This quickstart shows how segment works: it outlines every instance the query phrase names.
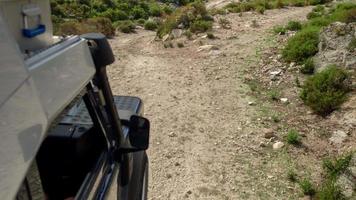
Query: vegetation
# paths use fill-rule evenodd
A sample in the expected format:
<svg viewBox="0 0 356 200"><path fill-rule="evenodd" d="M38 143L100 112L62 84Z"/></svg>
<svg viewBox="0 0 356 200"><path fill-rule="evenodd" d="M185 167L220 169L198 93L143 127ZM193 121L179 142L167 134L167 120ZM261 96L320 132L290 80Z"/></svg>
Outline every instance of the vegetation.
<svg viewBox="0 0 356 200"><path fill-rule="evenodd" d="M296 21L289 21L286 27L287 30L296 31L300 30L302 28L302 24L300 22Z"/></svg>
<svg viewBox="0 0 356 200"><path fill-rule="evenodd" d="M332 65L326 69L321 72L314 75L306 80L305 84L302 86L301 97L305 104L309 106L317 113L323 116L327 115L337 108L345 101L347 92L351 89L347 82L349 78L349 74L344 70L336 66Z"/></svg>
<svg viewBox="0 0 356 200"><path fill-rule="evenodd" d="M349 153L339 158L331 159L325 159L323 162L323 167L326 172L328 177L333 178L334 178L344 172L349 165L352 158L352 153Z"/></svg>
<svg viewBox="0 0 356 200"><path fill-rule="evenodd" d="M301 7L299 6L316 5L331 2L331 0L313 0L309 1L299 0L252 0L248 1L238 2L233 2L227 5L223 8L223 10L227 10L230 12L237 13L249 11L255 11L259 13L263 14L265 10L279 8L281 8L285 6L296 6ZM217 13L219 12L214 12Z"/></svg>
<svg viewBox="0 0 356 200"><path fill-rule="evenodd" d="M285 48L283 49L282 54L283 58L287 61L293 62L297 62L299 63L316 54L318 50L319 36L319 29L315 27L310 27L303 29L299 32L293 37L289 39Z"/></svg>
<svg viewBox="0 0 356 200"><path fill-rule="evenodd" d="M298 177L297 176L296 172L294 170L290 169L289 168L287 175L288 180L292 182L296 182Z"/></svg>
<svg viewBox="0 0 356 200"><path fill-rule="evenodd" d="M315 69L315 67L314 62L312 58L308 58L304 63L301 69L300 70L301 73L306 74L313 74Z"/></svg>
<svg viewBox="0 0 356 200"><path fill-rule="evenodd" d="M158 25L155 21L151 20L147 20L144 24L144 28L147 30L156 30L158 26Z"/></svg>
<svg viewBox="0 0 356 200"><path fill-rule="evenodd" d="M308 195L311 196L315 195L316 191L316 190L313 185L311 181L310 180L310 179L305 178L299 182L299 184L302 190L304 195Z"/></svg>
<svg viewBox="0 0 356 200"><path fill-rule="evenodd" d="M273 89L269 91L268 94L271 100L278 101L279 100L281 95L280 91L276 89Z"/></svg>
<svg viewBox="0 0 356 200"><path fill-rule="evenodd" d="M123 25L124 27L119 26L118 30L122 30L128 33L133 31L128 28L128 20L133 23L139 23L143 24L141 20L146 20L150 17L160 17L172 13L173 9L167 4L171 3L175 3L179 5L184 5L190 2L190 0L184 0L172 2L168 1L161 1L164 3L158 3L152 0L143 1L143 0L136 1L128 0L85 0L75 1L53 0L51 1L52 17L54 24L54 30L55 34L79 34L92 31L92 23L87 24L87 20L99 18L102 19L108 19L114 24L119 25ZM95 20L99 23L101 21ZM101 26L106 26L106 24Z"/></svg>
<svg viewBox="0 0 356 200"><path fill-rule="evenodd" d="M116 28L120 31L124 33L131 33L135 32L135 27L136 27L134 23L130 20L124 20L126 21L121 21L117 22L114 24Z"/></svg>
<svg viewBox="0 0 356 200"><path fill-rule="evenodd" d="M231 27L231 22L228 20L224 18L220 18L219 21L218 21L222 28L226 29L230 29Z"/></svg>
<svg viewBox="0 0 356 200"><path fill-rule="evenodd" d="M276 34L284 35L286 32L287 31L285 27L281 26L276 26L273 28L273 32Z"/></svg>
<svg viewBox="0 0 356 200"><path fill-rule="evenodd" d="M317 46L319 41L318 35L321 28L326 26L333 22L338 21L345 22L347 23L356 21L356 3L340 3L335 7L326 12L324 7L318 6L308 15L309 21L301 27L301 30L294 36L289 39L285 47L282 52L283 57L287 62L292 62L302 63L310 57L316 54L318 50ZM300 28L298 25L294 27Z"/></svg>
<svg viewBox="0 0 356 200"><path fill-rule="evenodd" d="M184 6L177 9L171 14L167 16L163 23L159 27L157 33L158 37L162 37L170 32L174 29L178 27L179 25L186 29L189 29L193 33L205 32L211 29L212 27L213 18L211 17L206 9L205 4L202 2L197 1Z"/></svg>
<svg viewBox="0 0 356 200"><path fill-rule="evenodd" d="M300 144L301 140L300 136L298 132L296 130L292 129L293 130L289 130L287 134L286 139L288 144L292 144L295 145Z"/></svg>

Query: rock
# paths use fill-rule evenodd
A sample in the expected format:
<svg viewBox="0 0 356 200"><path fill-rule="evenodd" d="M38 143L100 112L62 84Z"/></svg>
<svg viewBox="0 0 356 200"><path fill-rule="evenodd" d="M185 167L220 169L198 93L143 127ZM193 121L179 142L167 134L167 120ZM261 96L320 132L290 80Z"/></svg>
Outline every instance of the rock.
<svg viewBox="0 0 356 200"><path fill-rule="evenodd" d="M280 98L280 101L283 103L288 103L288 98Z"/></svg>
<svg viewBox="0 0 356 200"><path fill-rule="evenodd" d="M342 194L347 198L351 198L353 195L353 191L355 187L355 183L350 180L347 176L343 174L337 179L336 184L340 187L341 191Z"/></svg>
<svg viewBox="0 0 356 200"><path fill-rule="evenodd" d="M219 48L217 46L213 45L203 45L204 46L200 46L198 49L198 52L203 51L218 50Z"/></svg>
<svg viewBox="0 0 356 200"><path fill-rule="evenodd" d="M175 38L180 38L183 32L182 29L173 29L171 32L171 33L174 39Z"/></svg>
<svg viewBox="0 0 356 200"><path fill-rule="evenodd" d="M254 105L254 102L250 101L249 103L248 101L248 105Z"/></svg>
<svg viewBox="0 0 356 200"><path fill-rule="evenodd" d="M292 67L296 66L296 63L295 62L291 62L289 66L289 67L293 68Z"/></svg>
<svg viewBox="0 0 356 200"><path fill-rule="evenodd" d="M280 70L272 71L271 70L270 75L275 75L273 76L280 75L282 71L283 70L278 69Z"/></svg>
<svg viewBox="0 0 356 200"><path fill-rule="evenodd" d="M356 22L346 24L341 22L335 22L324 28L320 34L320 38L318 46L319 50L315 57L313 58L317 71L323 70L327 65L334 64L347 69L356 69L356 60L355 51L348 47L350 43L355 36L356 30Z"/></svg>
<svg viewBox="0 0 356 200"><path fill-rule="evenodd" d="M275 137L274 130L272 129L266 129L264 132L264 138L269 139Z"/></svg>
<svg viewBox="0 0 356 200"><path fill-rule="evenodd" d="M273 144L273 149L277 150L278 149L282 149L280 148L284 147L284 143L279 141Z"/></svg>
<svg viewBox="0 0 356 200"><path fill-rule="evenodd" d="M344 131L340 130L336 130L338 131L334 131L332 135L329 139L330 142L334 144L340 145L341 144L346 140L347 136L347 135Z"/></svg>
<svg viewBox="0 0 356 200"><path fill-rule="evenodd" d="M171 132L167 135L170 137L176 137L177 135L173 132Z"/></svg>
<svg viewBox="0 0 356 200"><path fill-rule="evenodd" d="M176 27L179 29L183 29L184 27L185 26L181 23Z"/></svg>
<svg viewBox="0 0 356 200"><path fill-rule="evenodd" d="M169 34L167 34L162 37L162 41L164 41L168 40L169 36Z"/></svg>
<svg viewBox="0 0 356 200"><path fill-rule="evenodd" d="M189 195L193 193L191 192L193 191L189 190L185 193Z"/></svg>

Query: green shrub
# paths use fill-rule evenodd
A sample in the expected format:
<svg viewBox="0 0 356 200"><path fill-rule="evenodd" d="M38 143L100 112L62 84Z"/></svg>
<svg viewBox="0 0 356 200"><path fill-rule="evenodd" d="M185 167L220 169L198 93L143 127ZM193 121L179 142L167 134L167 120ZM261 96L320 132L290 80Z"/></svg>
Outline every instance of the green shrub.
<svg viewBox="0 0 356 200"><path fill-rule="evenodd" d="M158 26L158 25L155 21L151 20L147 20L144 24L144 28L147 30L156 30Z"/></svg>
<svg viewBox="0 0 356 200"><path fill-rule="evenodd" d="M325 159L323 162L323 167L329 177L334 178L345 171L348 167L352 158L352 153L350 153L345 155L344 155L339 158L331 159Z"/></svg>
<svg viewBox="0 0 356 200"><path fill-rule="evenodd" d="M197 20L193 22L190 27L190 31L194 33L199 32L205 32L211 29L212 27L212 22L210 21Z"/></svg>
<svg viewBox="0 0 356 200"><path fill-rule="evenodd" d="M265 10L265 7L261 6L257 6L256 8L256 12L261 13L259 14L264 14Z"/></svg>
<svg viewBox="0 0 356 200"><path fill-rule="evenodd" d="M311 19L315 18L323 16L322 15L322 14L318 12L313 12L313 11L307 14L307 19Z"/></svg>
<svg viewBox="0 0 356 200"><path fill-rule="evenodd" d="M286 32L286 28L285 28L282 26L276 26L274 27L273 28L273 32L276 34L284 35Z"/></svg>
<svg viewBox="0 0 356 200"><path fill-rule="evenodd" d="M299 186L300 186L302 190L304 195L307 195L311 196L315 195L316 191L313 185L309 179L305 178L299 182Z"/></svg>
<svg viewBox="0 0 356 200"><path fill-rule="evenodd" d="M85 21L84 24L90 27L94 27L95 29L95 31L90 30L90 32L98 32L102 33L108 37L111 37L115 35L115 28L114 28L110 19L101 17L97 17L95 18L91 18Z"/></svg>
<svg viewBox="0 0 356 200"><path fill-rule="evenodd" d="M326 116L327 115L336 109L345 101L347 92L351 89L347 82L349 78L348 72L333 65L326 69L321 72L314 75L308 78L305 83L302 87L301 95L300 95L305 104L309 106L317 113L322 116Z"/></svg>
<svg viewBox="0 0 356 200"><path fill-rule="evenodd" d="M121 10L120 10L109 9L104 12L99 14L99 16L105 17L110 19L113 22L121 20L125 20L129 19L129 17L127 13Z"/></svg>
<svg viewBox="0 0 356 200"><path fill-rule="evenodd" d="M166 5L166 6L163 7L163 10L165 14L169 14L168 15L173 13L173 9L171 7Z"/></svg>
<svg viewBox="0 0 356 200"><path fill-rule="evenodd" d="M119 31L123 32L124 33L131 33L135 32L135 25L132 21L128 20L126 21L120 21L117 23L115 23L115 25Z"/></svg>
<svg viewBox="0 0 356 200"><path fill-rule="evenodd" d="M151 16L160 17L164 11L162 9L158 4L151 4L149 10L149 11L151 15Z"/></svg>
<svg viewBox="0 0 356 200"><path fill-rule="evenodd" d="M296 31L301 29L302 27L301 23L297 21L289 21L286 27L287 30Z"/></svg>
<svg viewBox="0 0 356 200"><path fill-rule="evenodd" d="M279 100L281 95L280 91L276 89L273 89L268 92L268 96L269 96L271 100L277 101Z"/></svg>
<svg viewBox="0 0 356 200"><path fill-rule="evenodd" d="M312 9L313 12L324 12L325 11L325 7L321 5L319 5Z"/></svg>
<svg viewBox="0 0 356 200"><path fill-rule="evenodd" d="M285 5L283 1L284 0L279 0L275 1L275 2L273 6L275 8L283 8Z"/></svg>
<svg viewBox="0 0 356 200"><path fill-rule="evenodd" d="M309 27L304 29L299 32L293 37L288 40L287 44L283 50L282 53L283 58L287 61L293 61L299 63L316 54L318 50L319 34L319 29L314 27Z"/></svg>
<svg viewBox="0 0 356 200"><path fill-rule="evenodd" d="M142 7L136 6L131 10L131 14L134 20L135 19L141 19L139 18L147 19L148 17L148 15Z"/></svg>
<svg viewBox="0 0 356 200"><path fill-rule="evenodd" d="M287 134L286 139L288 144L292 144L295 145L300 144L301 140L300 136L298 132L296 130L292 129L293 130L289 130Z"/></svg>
<svg viewBox="0 0 356 200"><path fill-rule="evenodd" d="M294 170L290 169L289 168L287 175L288 180L292 182L296 182L298 177L297 176L296 172Z"/></svg>
<svg viewBox="0 0 356 200"><path fill-rule="evenodd" d="M317 199L320 200L346 200L345 196L342 193L340 188L333 179L327 179L321 186L321 187L317 193Z"/></svg>
<svg viewBox="0 0 356 200"><path fill-rule="evenodd" d="M308 58L304 63L301 69L300 70L301 73L306 74L313 74L315 69L315 67L314 62L312 58Z"/></svg>
<svg viewBox="0 0 356 200"><path fill-rule="evenodd" d="M184 32L184 34L187 38L187 39L191 40L192 38L192 32L188 30Z"/></svg>
<svg viewBox="0 0 356 200"><path fill-rule="evenodd" d="M145 24L146 20L141 18L142 19L138 19L137 22L138 24L143 25Z"/></svg>

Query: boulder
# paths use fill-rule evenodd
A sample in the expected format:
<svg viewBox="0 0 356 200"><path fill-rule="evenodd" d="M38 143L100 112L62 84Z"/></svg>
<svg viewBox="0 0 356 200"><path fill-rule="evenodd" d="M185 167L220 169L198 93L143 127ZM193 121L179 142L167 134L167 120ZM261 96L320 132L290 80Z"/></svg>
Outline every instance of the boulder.
<svg viewBox="0 0 356 200"><path fill-rule="evenodd" d="M347 69L351 69L356 70L356 50L349 48L349 45L356 36L356 22L347 24L340 22L335 22L326 27L321 31L320 36L320 41L318 46L319 50L317 54L313 57L317 71L323 70L327 65L334 64Z"/></svg>

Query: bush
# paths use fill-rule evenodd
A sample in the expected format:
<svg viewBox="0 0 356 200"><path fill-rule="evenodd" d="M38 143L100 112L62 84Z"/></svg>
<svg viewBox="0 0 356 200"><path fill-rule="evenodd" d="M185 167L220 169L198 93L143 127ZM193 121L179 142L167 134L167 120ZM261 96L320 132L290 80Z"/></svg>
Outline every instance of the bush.
<svg viewBox="0 0 356 200"><path fill-rule="evenodd" d="M288 180L292 182L296 182L297 180L297 175L295 171L291 169L289 169L287 175Z"/></svg>
<svg viewBox="0 0 356 200"><path fill-rule="evenodd" d="M257 6L256 9L257 12L261 14L264 14L265 10L265 7L261 6Z"/></svg>
<svg viewBox="0 0 356 200"><path fill-rule="evenodd" d="M98 32L102 33L108 37L111 37L115 35L115 30L110 19L101 17L96 17L98 18L91 18L87 20L80 21L68 21L63 23L59 26L58 31L56 34L63 35L80 35L86 33L94 32Z"/></svg>
<svg viewBox="0 0 356 200"><path fill-rule="evenodd" d="M311 19L315 18L323 16L322 15L322 14L318 12L313 12L313 11L307 14L307 19Z"/></svg>
<svg viewBox="0 0 356 200"><path fill-rule="evenodd" d="M292 129L293 130L289 130L287 134L286 139L288 144L292 144L295 145L300 144L301 140L299 134L296 130Z"/></svg>
<svg viewBox="0 0 356 200"><path fill-rule="evenodd" d="M310 180L305 178L304 180L303 178L303 180L299 182L299 184L302 190L304 195L308 195L312 196L315 195L316 191L313 185Z"/></svg>
<svg viewBox="0 0 356 200"><path fill-rule="evenodd" d="M315 69L315 67L314 62L312 58L308 58L304 63L301 69L300 70L301 73L306 74L313 74Z"/></svg>
<svg viewBox="0 0 356 200"><path fill-rule="evenodd" d="M276 26L273 28L273 32L276 34L284 35L286 32L286 28L285 28L282 26Z"/></svg>
<svg viewBox="0 0 356 200"><path fill-rule="evenodd" d="M316 54L318 50L319 34L319 29L314 27L309 27L304 29L299 32L293 37L289 39L285 48L283 49L282 54L283 58L287 61L293 61L299 63Z"/></svg>
<svg viewBox="0 0 356 200"><path fill-rule="evenodd" d="M282 94L278 91L280 90L272 89L274 90L270 90L268 93L268 97L269 96L271 100L278 101L281 95Z"/></svg>
<svg viewBox="0 0 356 200"><path fill-rule="evenodd" d="M312 9L313 12L324 12L325 11L325 7L321 5L319 5Z"/></svg>
<svg viewBox="0 0 356 200"><path fill-rule="evenodd" d="M164 6L163 9L164 13L168 14L168 15L172 13L173 13L173 9L169 6Z"/></svg>
<svg viewBox="0 0 356 200"><path fill-rule="evenodd" d="M318 114L322 116L326 116L327 115L336 109L345 101L347 92L350 90L349 82L348 84L349 74L344 70L332 65L326 69L321 72L316 74L313 76L308 78L302 88L301 95L300 95L305 104L309 106Z"/></svg>
<svg viewBox="0 0 356 200"><path fill-rule="evenodd" d="M108 18L113 22L121 20L125 20L129 19L129 17L127 13L121 10L117 10L109 9L104 12L99 14L99 16Z"/></svg>
<svg viewBox="0 0 356 200"><path fill-rule="evenodd" d="M151 16L160 17L162 15L163 11L161 7L157 4L151 4L150 8L149 9Z"/></svg>
<svg viewBox="0 0 356 200"><path fill-rule="evenodd" d="M301 29L302 27L301 23L297 21L289 21L286 27L287 30L296 31Z"/></svg>
<svg viewBox="0 0 356 200"><path fill-rule="evenodd" d="M342 193L340 188L333 179L329 179L323 183L317 194L317 199L320 200L346 200L345 196Z"/></svg>
<svg viewBox="0 0 356 200"><path fill-rule="evenodd" d="M131 33L135 32L135 25L132 21L128 20L126 21L121 21L118 23L116 23L116 26L118 30L124 33Z"/></svg>
<svg viewBox="0 0 356 200"><path fill-rule="evenodd" d="M110 19L101 17L97 17L95 18L91 18L87 20L84 24L88 24L88 26L95 27L96 31L93 32L98 32L102 33L108 37L111 37L115 35L115 28L114 28ZM89 31L92 32L94 31Z"/></svg>
<svg viewBox="0 0 356 200"><path fill-rule="evenodd" d="M192 35L191 31L188 30L184 32L184 34L187 38L187 39L191 40L192 39Z"/></svg>
<svg viewBox="0 0 356 200"><path fill-rule="evenodd" d="M131 12L131 16L132 14L133 19L141 19L139 18L147 19L148 17L147 13L145 11L142 7L136 6L134 7L133 8Z"/></svg>
<svg viewBox="0 0 356 200"><path fill-rule="evenodd" d="M156 30L158 26L156 22L151 20L147 20L144 24L144 28L147 30Z"/></svg>
<svg viewBox="0 0 356 200"><path fill-rule="evenodd" d="M205 32L211 29L212 27L212 22L210 21L197 20L195 21L194 21L190 27L190 31L194 33L199 32Z"/></svg>
<svg viewBox="0 0 356 200"><path fill-rule="evenodd" d="M351 161L352 157L352 153L350 153L340 157L333 160L329 159L325 159L323 162L323 167L327 173L329 177L334 178L345 171L348 167Z"/></svg>

